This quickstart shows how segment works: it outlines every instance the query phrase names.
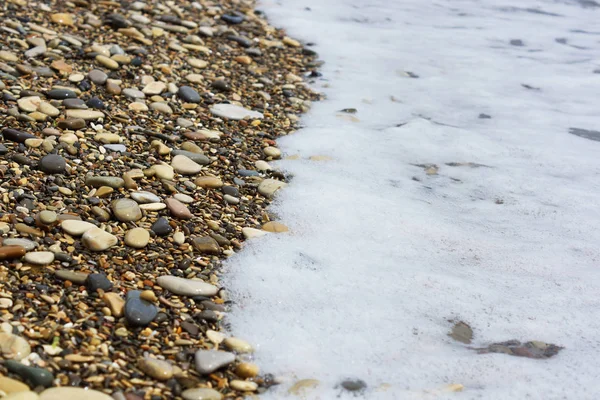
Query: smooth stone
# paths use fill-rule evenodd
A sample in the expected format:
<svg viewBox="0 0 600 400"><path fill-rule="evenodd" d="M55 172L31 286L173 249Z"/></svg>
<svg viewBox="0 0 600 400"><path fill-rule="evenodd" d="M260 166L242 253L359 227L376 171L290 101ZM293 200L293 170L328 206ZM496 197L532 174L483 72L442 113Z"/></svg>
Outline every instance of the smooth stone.
<svg viewBox="0 0 600 400"><path fill-rule="evenodd" d="M239 191L236 187L232 186L223 186L222 189L223 193L231 196L238 197L239 195Z"/></svg>
<svg viewBox="0 0 600 400"><path fill-rule="evenodd" d="M213 188L211 189L221 188L223 185L223 183L220 178L219 178L212 176L202 176L195 179L194 184L198 186L198 187L207 188Z"/></svg>
<svg viewBox="0 0 600 400"><path fill-rule="evenodd" d="M125 317L128 323L133 326L145 326L152 322L158 313L157 307L153 304L140 298L141 291L135 290L130 290L127 295L124 312Z"/></svg>
<svg viewBox="0 0 600 400"><path fill-rule="evenodd" d="M162 102L154 102L150 104L149 109L160 112L161 113L169 115L173 113L173 109L167 104L161 101Z"/></svg>
<svg viewBox="0 0 600 400"><path fill-rule="evenodd" d="M179 154L172 158L171 165L175 171L183 175L191 175L198 174L202 170L202 166L193 161L185 155Z"/></svg>
<svg viewBox="0 0 600 400"><path fill-rule="evenodd" d="M145 203L147 204L142 204L140 205L140 209L147 211L158 211L167 208L167 205L164 203Z"/></svg>
<svg viewBox="0 0 600 400"><path fill-rule="evenodd" d="M268 232L261 230L253 228L245 227L246 228L242 228L242 233L245 238L248 239L264 236L268 234Z"/></svg>
<svg viewBox="0 0 600 400"><path fill-rule="evenodd" d="M157 380L162 381L170 379L173 375L175 369L169 362L161 360L146 357L138 361L138 366L144 373L153 378Z"/></svg>
<svg viewBox="0 0 600 400"><path fill-rule="evenodd" d="M51 264L54 260L54 253L47 251L40 251L36 252L31 252L27 253L24 257L24 261L31 264L40 265L46 265Z"/></svg>
<svg viewBox="0 0 600 400"><path fill-rule="evenodd" d="M181 396L182 396L184 400L223 400L223 395L217 391L213 389L209 388L194 388L192 389L188 389L182 392Z"/></svg>
<svg viewBox="0 0 600 400"><path fill-rule="evenodd" d="M131 247L136 248L141 248L145 247L148 243L150 239L150 234L146 229L138 227L130 230L126 234L124 240L125 244Z"/></svg>
<svg viewBox="0 0 600 400"><path fill-rule="evenodd" d="M66 171L66 160L62 156L55 154L49 154L41 158L39 165L40 169L44 172L48 174L64 174Z"/></svg>
<svg viewBox="0 0 600 400"><path fill-rule="evenodd" d="M270 146L267 147L263 149L263 151L266 156L274 158L280 158L282 153L281 152L278 148Z"/></svg>
<svg viewBox="0 0 600 400"><path fill-rule="evenodd" d="M239 198L227 194L223 196L223 198L227 203L232 204L239 204L240 200Z"/></svg>
<svg viewBox="0 0 600 400"><path fill-rule="evenodd" d="M94 84L99 85L104 85L108 79L108 75L103 71L96 69L94 69L88 73L88 77Z"/></svg>
<svg viewBox="0 0 600 400"><path fill-rule="evenodd" d="M39 400L39 396L36 392L28 391L23 391L19 392L15 392L10 394L2 398L2 400Z"/></svg>
<svg viewBox="0 0 600 400"><path fill-rule="evenodd" d="M20 110L27 112L33 112L37 110L40 105L42 101L40 97L38 96L28 96L17 99L17 104Z"/></svg>
<svg viewBox="0 0 600 400"><path fill-rule="evenodd" d="M180 98L186 102L191 103L200 103L201 99L201 98L197 91L196 90L189 86L181 86L178 91L178 94L179 98Z"/></svg>
<svg viewBox="0 0 600 400"><path fill-rule="evenodd" d="M165 203L171 213L175 218L182 219L192 219L193 215L186 206L175 198L169 198L165 200Z"/></svg>
<svg viewBox="0 0 600 400"><path fill-rule="evenodd" d="M120 143L122 139L120 135L112 133L99 133L94 136L94 140L97 142L104 144L116 144Z"/></svg>
<svg viewBox="0 0 600 400"><path fill-rule="evenodd" d="M88 108L85 102L81 99L77 98L72 98L74 99L65 99L62 104L64 106L68 109L86 109Z"/></svg>
<svg viewBox="0 0 600 400"><path fill-rule="evenodd" d="M123 153L127 151L127 149L125 145L119 144L105 144L103 147L106 149L110 151Z"/></svg>
<svg viewBox="0 0 600 400"><path fill-rule="evenodd" d="M254 111L235 105L231 104L224 103L222 104L213 105L210 109L211 113L219 117L228 119L237 120L241 120L247 117L254 119L261 119L264 117L262 113Z"/></svg>
<svg viewBox="0 0 600 400"><path fill-rule="evenodd" d="M99 228L95 227L88 230L83 234L82 239L83 244L89 249L93 251L104 251L118 243L117 237Z"/></svg>
<svg viewBox="0 0 600 400"><path fill-rule="evenodd" d="M98 54L95 59L98 63L103 66L110 69L115 70L119 69L119 65L118 62L106 56Z"/></svg>
<svg viewBox="0 0 600 400"><path fill-rule="evenodd" d="M86 126L86 121L80 118L69 118L67 119L59 120L57 125L60 129L69 130L75 130L73 131L84 129ZM64 142L66 134L65 136L61 136L60 140ZM76 137L71 141L74 142L79 139Z"/></svg>
<svg viewBox="0 0 600 400"><path fill-rule="evenodd" d="M104 113L100 111L91 110L73 109L67 109L65 115L69 118L73 118L87 120L94 120L106 117Z"/></svg>
<svg viewBox="0 0 600 400"><path fill-rule="evenodd" d="M262 226L262 229L266 231L275 233L288 232L289 230L287 226L281 223L275 221L271 221L266 223Z"/></svg>
<svg viewBox="0 0 600 400"><path fill-rule="evenodd" d="M177 295L190 296L213 296L217 294L218 288L214 285L203 282L203 281L187 279L174 276L162 276L157 279L157 283L164 289L168 290Z"/></svg>
<svg viewBox="0 0 600 400"><path fill-rule="evenodd" d="M86 284L91 293L95 293L99 289L105 291L109 291L113 286L111 281L107 278L105 274L99 273L92 273L88 275L86 280Z"/></svg>
<svg viewBox="0 0 600 400"><path fill-rule="evenodd" d="M6 359L13 359L19 361L25 358L31 354L31 348L27 340L19 336L4 332L0 332L0 349L2 356Z"/></svg>
<svg viewBox="0 0 600 400"><path fill-rule="evenodd" d="M66 89L52 89L45 94L48 98L61 100L71 98L77 98L77 94L74 91Z"/></svg>
<svg viewBox="0 0 600 400"><path fill-rule="evenodd" d="M230 337L223 340L223 345L227 348L238 353L251 353L254 351L251 345L245 341L241 339L233 337Z"/></svg>
<svg viewBox="0 0 600 400"><path fill-rule="evenodd" d="M204 60L196 58L188 58L187 61L189 65L195 68L202 69L207 67L208 66L208 62Z"/></svg>
<svg viewBox="0 0 600 400"><path fill-rule="evenodd" d="M107 304L113 316L118 318L123 316L124 309L125 305L125 300L117 293L111 292L107 292L102 296L103 301Z"/></svg>
<svg viewBox="0 0 600 400"><path fill-rule="evenodd" d="M139 102L133 102L128 105L128 109L133 111L142 112L148 111L148 107L145 103Z"/></svg>
<svg viewBox="0 0 600 400"><path fill-rule="evenodd" d="M35 139L38 137L37 136L11 128L7 128L2 131L2 134L5 140L9 140L10 141L19 143L23 143L28 139Z"/></svg>
<svg viewBox="0 0 600 400"><path fill-rule="evenodd" d="M54 376L50 371L42 368L27 366L17 361L8 360L3 362L8 371L14 373L22 378L33 387L41 386L44 387L48 387L53 384ZM65 400L64 398L59 400Z"/></svg>
<svg viewBox="0 0 600 400"><path fill-rule="evenodd" d="M0 261L14 259L23 257L26 253L26 249L21 246L9 245L4 246L0 246Z"/></svg>
<svg viewBox="0 0 600 400"><path fill-rule="evenodd" d="M173 236L173 240L176 244L180 245L184 243L185 241L185 236L183 232L179 231L177 231Z"/></svg>
<svg viewBox="0 0 600 400"><path fill-rule="evenodd" d="M162 164L156 164L158 165L153 165L151 168L154 172L157 178L161 179L172 180L174 179L174 170L171 166Z"/></svg>
<svg viewBox="0 0 600 400"><path fill-rule="evenodd" d="M67 280L77 284L81 284L85 283L89 274L83 272L64 270L59 270L54 273L56 277L62 280Z"/></svg>
<svg viewBox="0 0 600 400"><path fill-rule="evenodd" d="M155 81L147 84L141 91L145 94L153 95L157 95L161 93L166 90L166 84L163 82L159 81Z"/></svg>
<svg viewBox="0 0 600 400"><path fill-rule="evenodd" d="M102 186L108 186L114 189L118 189L123 187L125 183L123 179L119 177L97 176L88 176L85 181L86 185L98 188Z"/></svg>
<svg viewBox="0 0 600 400"><path fill-rule="evenodd" d="M105 107L104 102L100 99L97 97L93 97L88 100L87 99L86 105L91 108L96 109L104 109Z"/></svg>
<svg viewBox="0 0 600 400"><path fill-rule="evenodd" d="M150 203L157 203L161 202L161 198L153 193L146 191L134 191L136 192L131 192L131 198L132 198L137 202L141 204Z"/></svg>
<svg viewBox="0 0 600 400"><path fill-rule="evenodd" d="M165 236L171 233L173 229L170 225L168 219L165 217L161 217L151 226L151 230L158 236Z"/></svg>
<svg viewBox="0 0 600 400"><path fill-rule="evenodd" d="M127 198L121 198L123 199L118 199L112 202L111 208L116 219L122 222L132 222L140 220L143 216L142 212L137 202L131 199Z"/></svg>
<svg viewBox="0 0 600 400"><path fill-rule="evenodd" d="M26 251L30 251L36 248L38 245L36 242L28 239L20 238L7 238L3 240L3 245L8 246L18 246L23 247Z"/></svg>
<svg viewBox="0 0 600 400"><path fill-rule="evenodd" d="M273 179L265 179L259 184L258 188L258 192L264 196L269 198L273 197L276 192L281 189L288 185L284 182Z"/></svg>
<svg viewBox="0 0 600 400"><path fill-rule="evenodd" d="M190 204L194 202L195 201L193 197L187 195L182 193L178 193L173 196L176 200L186 204Z"/></svg>
<svg viewBox="0 0 600 400"><path fill-rule="evenodd" d="M124 89L123 89L121 94L126 97L133 99L142 99L146 97L144 93L141 91L136 89L130 88L126 88Z"/></svg>
<svg viewBox="0 0 600 400"><path fill-rule="evenodd" d="M198 153L190 151L183 150L179 150L175 149L170 153L174 156L182 155L185 156L194 162L198 164L204 165L209 164L210 160L207 156L201 153Z"/></svg>
<svg viewBox="0 0 600 400"><path fill-rule="evenodd" d="M245 18L241 15L225 14L221 15L222 20L230 24L239 24L243 22Z"/></svg>
<svg viewBox="0 0 600 400"><path fill-rule="evenodd" d="M256 391L258 388L258 384L254 382L241 380L231 380L229 383L231 388L238 391Z"/></svg>
<svg viewBox="0 0 600 400"><path fill-rule="evenodd" d="M198 350L195 354L195 361L196 369L199 373L204 374L209 374L213 372L222 367L229 365L235 361L235 355L229 352L217 350Z"/></svg>
<svg viewBox="0 0 600 400"><path fill-rule="evenodd" d="M99 391L75 387L64 386L62 387L57 387L44 390L39 396L39 400L113 400L112 397Z"/></svg>
<svg viewBox="0 0 600 400"><path fill-rule="evenodd" d="M197 237L192 240L192 244L195 249L201 253L211 254L216 255L220 254L221 250L218 244L215 239L210 237L206 236L204 237Z"/></svg>
<svg viewBox="0 0 600 400"><path fill-rule="evenodd" d="M245 379L248 378L252 378L256 377L259 373L259 368L257 365L250 363L243 362L243 363L238 364L235 369L235 373L240 377Z"/></svg>
<svg viewBox="0 0 600 400"><path fill-rule="evenodd" d="M75 236L80 236L89 230L97 226L88 222L77 220L65 220L61 222L61 228L70 235Z"/></svg>

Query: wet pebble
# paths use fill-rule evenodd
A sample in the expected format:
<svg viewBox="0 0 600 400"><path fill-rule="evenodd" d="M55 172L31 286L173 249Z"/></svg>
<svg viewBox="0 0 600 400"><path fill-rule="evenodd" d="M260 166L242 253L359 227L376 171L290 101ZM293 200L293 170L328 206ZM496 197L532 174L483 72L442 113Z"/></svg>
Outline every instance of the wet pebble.
<svg viewBox="0 0 600 400"><path fill-rule="evenodd" d="M124 311L125 318L130 325L135 326L145 326L154 320L158 312L157 307L153 304L140 298L141 291L136 290L130 290L127 295Z"/></svg>

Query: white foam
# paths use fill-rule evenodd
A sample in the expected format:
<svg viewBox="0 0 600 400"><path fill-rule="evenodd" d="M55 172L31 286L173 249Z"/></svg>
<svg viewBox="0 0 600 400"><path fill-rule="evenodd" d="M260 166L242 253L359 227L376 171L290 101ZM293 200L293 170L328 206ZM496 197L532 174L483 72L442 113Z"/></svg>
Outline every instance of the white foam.
<svg viewBox="0 0 600 400"><path fill-rule="evenodd" d="M332 399L341 392L333 387L344 377L357 377L369 384L368 399L438 398L485 399L595 399L600 391L599 333L600 329L600 229L600 143L568 134L569 127L600 130L600 75L591 72L600 67L598 24L600 8L584 8L577 1L375 0L288 0L261 5L274 24L284 27L294 37L313 42L325 64L317 86L329 96L302 119L306 128L278 141L285 154L299 154L304 160L284 160L275 164L295 176L272 208L293 233L270 235L253 240L229 262L226 282L237 304L229 318L234 333L254 343L261 370L289 379L278 388L270 390L263 398L283 398L293 379L316 378L323 384L307 398ZM566 347L557 356L543 361L497 354L480 355L447 337L451 318L466 321L475 329L474 348L505 340L541 340ZM464 384L464 392L424 395L424 391L453 383ZM341 118L336 111L355 107L360 123ZM439 165L439 175L427 176L419 163ZM490 166L477 168L446 166L452 162L472 162ZM328 162L307 160L311 155L328 155L335 159ZM510 39L523 39L524 47L510 46ZM375 390L383 382L392 385L387 391ZM404 76L402 70L419 75L418 80ZM568 38L567 45L556 42L555 38ZM492 119L478 119L480 113L492 115ZM560 16L533 13L540 10Z"/></svg>

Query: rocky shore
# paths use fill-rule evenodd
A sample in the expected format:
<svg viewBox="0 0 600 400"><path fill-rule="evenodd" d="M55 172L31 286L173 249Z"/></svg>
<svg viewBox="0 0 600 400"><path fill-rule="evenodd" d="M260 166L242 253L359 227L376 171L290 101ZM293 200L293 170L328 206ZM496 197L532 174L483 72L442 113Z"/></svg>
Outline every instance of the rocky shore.
<svg viewBox="0 0 600 400"><path fill-rule="evenodd" d="M223 331L223 317L229 302L226 290L219 285L220 262L242 248L245 238L288 230L265 211L275 192L285 186L286 177L268 164L282 155L274 140L293 131L299 117L318 96L305 86L304 77L317 75L314 51L269 25L250 1L46 1L6 0L0 8L0 179L0 353L0 394L11 400L95 399L153 399L218 400L266 390L274 381L252 362L252 345Z"/></svg>

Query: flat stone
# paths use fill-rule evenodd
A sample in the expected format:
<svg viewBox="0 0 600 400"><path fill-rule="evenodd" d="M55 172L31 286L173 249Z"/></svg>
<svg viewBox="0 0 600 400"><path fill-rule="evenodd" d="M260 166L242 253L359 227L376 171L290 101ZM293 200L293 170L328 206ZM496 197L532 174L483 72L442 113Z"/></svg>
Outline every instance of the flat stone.
<svg viewBox="0 0 600 400"><path fill-rule="evenodd" d="M221 250L218 243L211 237L206 236L204 237L197 237L192 240L192 244L195 249L201 253L217 255L220 254Z"/></svg>
<svg viewBox="0 0 600 400"><path fill-rule="evenodd" d="M122 317L124 312L125 301L118 293L110 292L105 292L102 298L107 305L111 311L111 314L115 317Z"/></svg>
<svg viewBox="0 0 600 400"><path fill-rule="evenodd" d="M25 248L26 251L30 251L35 249L38 245L36 242L28 239L22 238L7 238L2 242L6 246L19 246Z"/></svg>
<svg viewBox="0 0 600 400"><path fill-rule="evenodd" d="M49 154L43 157L42 157L40 161L39 166L42 171L47 174L64 174L66 171L66 160L62 156L55 154Z"/></svg>
<svg viewBox="0 0 600 400"><path fill-rule="evenodd" d="M166 85L164 82L158 81L154 81L149 83L144 87L142 91L144 94L153 95L157 95L161 93L166 90Z"/></svg>
<svg viewBox="0 0 600 400"><path fill-rule="evenodd" d="M193 175L197 174L202 170L202 166L193 161L185 155L179 154L172 158L171 165L175 171L183 175Z"/></svg>
<svg viewBox="0 0 600 400"><path fill-rule="evenodd" d="M266 231L275 233L288 232L289 230L287 226L281 223L275 221L271 221L266 223L262 226L262 229Z"/></svg>
<svg viewBox="0 0 600 400"><path fill-rule="evenodd" d="M217 287L199 280L194 280L182 278L174 276L162 276L157 279L157 283L164 289L168 290L177 295L190 296L212 296L216 295L218 291Z"/></svg>
<svg viewBox="0 0 600 400"><path fill-rule="evenodd" d="M148 357L143 358L138 361L138 366L144 373L153 378L160 381L164 381L169 379L173 376L174 372L174 368L169 362Z"/></svg>
<svg viewBox="0 0 600 400"><path fill-rule="evenodd" d="M108 75L103 71L96 69L94 69L88 73L88 77L94 84L99 85L104 85L108 79Z"/></svg>
<svg viewBox="0 0 600 400"><path fill-rule="evenodd" d="M17 380L7 377L2 376L0 379L0 391L8 394L20 392L26 392L30 391L29 387L25 384ZM7 399L4 396L3 399Z"/></svg>
<svg viewBox="0 0 600 400"><path fill-rule="evenodd" d="M62 280L67 280L77 284L81 284L85 283L89 274L83 272L64 270L59 270L54 273L56 277Z"/></svg>
<svg viewBox="0 0 600 400"><path fill-rule="evenodd" d="M201 176L203 177L199 177L194 180L194 184L199 187L206 188L211 188L213 189L220 188L224 185L220 178L212 176Z"/></svg>
<svg viewBox="0 0 600 400"><path fill-rule="evenodd" d="M284 182L273 179L265 179L259 184L258 188L258 192L264 196L269 198L273 197L276 192L281 189L288 185Z"/></svg>
<svg viewBox="0 0 600 400"><path fill-rule="evenodd" d="M85 181L85 185L97 188L104 186L108 186L114 189L118 189L123 187L125 183L123 179L119 177L97 176L88 176Z"/></svg>
<svg viewBox="0 0 600 400"><path fill-rule="evenodd" d="M39 400L39 396L36 392L30 391L19 391L21 392L16 392L9 394L1 399L5 400Z"/></svg>
<svg viewBox="0 0 600 400"><path fill-rule="evenodd" d="M88 222L77 220L65 220L61 222L61 228L70 235L75 236L81 236L86 232L91 229L96 228L96 225Z"/></svg>
<svg viewBox="0 0 600 400"><path fill-rule="evenodd" d="M20 110L27 112L33 112L37 110L39 106L42 101L40 97L38 96L27 96L21 98L17 100L17 104Z"/></svg>
<svg viewBox="0 0 600 400"><path fill-rule="evenodd" d="M130 193L131 197L137 202L141 204L150 203L157 203L161 202L161 198L153 193L146 191L136 191Z"/></svg>
<svg viewBox="0 0 600 400"><path fill-rule="evenodd" d="M86 127L86 123L84 119L78 118L70 118L66 119L62 119L58 121L57 125L60 129L69 130L78 130L83 129ZM73 141L73 142L79 140L75 137ZM61 135L61 140L65 140L63 135L62 137Z"/></svg>
<svg viewBox="0 0 600 400"><path fill-rule="evenodd" d="M27 366L17 361L9 360L4 361L4 366L11 372L21 377L25 381L30 384L31 387L38 387L36 386L48 387L52 385L54 377L50 371L42 368Z"/></svg>
<svg viewBox="0 0 600 400"><path fill-rule="evenodd" d="M229 365L235 361L235 355L229 352L217 350L198 350L195 354L195 361L196 369L199 373L204 374L209 374L213 372L222 367Z"/></svg>
<svg viewBox="0 0 600 400"><path fill-rule="evenodd" d="M171 166L162 164L156 164L158 165L154 165L150 168L154 171L156 177L160 179L173 180L174 178L174 170Z"/></svg>
<svg viewBox="0 0 600 400"><path fill-rule="evenodd" d="M110 58L103 55L97 55L95 59L101 65L109 69L115 70L119 69L119 65L117 61L113 60Z"/></svg>
<svg viewBox="0 0 600 400"><path fill-rule="evenodd" d="M23 143L28 139L35 139L38 137L37 136L11 128L7 128L2 131L2 134L4 138L4 139L10 141L19 143Z"/></svg>
<svg viewBox="0 0 600 400"><path fill-rule="evenodd" d="M241 339L233 337L230 337L223 340L223 345L227 348L238 353L251 353L254 351L251 345L245 341Z"/></svg>
<svg viewBox="0 0 600 400"><path fill-rule="evenodd" d="M13 259L20 258L24 256L26 252L26 249L21 246L17 246L12 245L8 246L0 246L0 261Z"/></svg>
<svg viewBox="0 0 600 400"><path fill-rule="evenodd" d="M223 395L217 391L213 389L209 388L194 388L192 389L188 389L182 392L181 396L182 396L184 400L223 400Z"/></svg>
<svg viewBox="0 0 600 400"><path fill-rule="evenodd" d="M256 391L258 388L258 384L254 382L250 381L238 380L231 380L229 383L231 388L238 391Z"/></svg>
<svg viewBox="0 0 600 400"><path fill-rule="evenodd" d="M131 199L127 198L121 198L123 199L118 199L112 202L111 207L115 218L122 222L134 222L140 220L143 216L142 212L137 202Z"/></svg>
<svg viewBox="0 0 600 400"><path fill-rule="evenodd" d="M208 62L204 60L196 58L188 58L187 61L189 65L195 68L202 69L207 67L208 66Z"/></svg>
<svg viewBox="0 0 600 400"><path fill-rule="evenodd" d="M94 110L71 109L67 109L65 115L69 118L76 118L86 120L94 120L104 118L105 116L103 112Z"/></svg>
<svg viewBox="0 0 600 400"><path fill-rule="evenodd" d="M176 149L171 152L172 155L175 156L181 155L185 156L194 162L198 164L203 165L209 164L210 160L208 157L200 152L200 153L189 151Z"/></svg>
<svg viewBox="0 0 600 400"><path fill-rule="evenodd" d="M77 98L77 93L71 90L67 89L52 89L47 92L46 95L48 98L53 99L62 100L70 98Z"/></svg>
<svg viewBox="0 0 600 400"><path fill-rule="evenodd" d="M148 243L150 239L150 235L148 231L143 228L139 227L130 230L126 234L124 240L125 244L131 247L136 248L141 248L145 247Z"/></svg>
<svg viewBox="0 0 600 400"><path fill-rule="evenodd" d="M123 89L121 94L126 97L133 99L142 99L146 97L144 93L141 91L136 89L130 88L126 88L124 89Z"/></svg>
<svg viewBox="0 0 600 400"><path fill-rule="evenodd" d="M31 264L40 265L46 265L51 264L54 260L54 253L47 251L39 251L37 252L30 252L25 255L24 261Z"/></svg>
<svg viewBox="0 0 600 400"><path fill-rule="evenodd" d="M142 204L140 205L140 209L147 211L157 211L165 209L167 207L165 203L145 203L147 204Z"/></svg>
<svg viewBox="0 0 600 400"><path fill-rule="evenodd" d="M68 25L70 26L74 24L74 19L72 15L67 13L55 13L50 15L50 17L51 21L57 24L64 25Z"/></svg>
<svg viewBox="0 0 600 400"><path fill-rule="evenodd" d="M44 390L39 396L39 400L79 400L114 400L112 397L99 391L75 387L64 386L62 387L57 387Z"/></svg>
<svg viewBox="0 0 600 400"><path fill-rule="evenodd" d="M71 109L86 109L88 108L86 104L82 99L76 98L70 98L68 99L64 99L62 105L66 107L64 108Z"/></svg>
<svg viewBox="0 0 600 400"><path fill-rule="evenodd" d="M99 228L94 227L84 233L82 237L82 241L85 246L89 249L93 251L104 251L118 243L117 237Z"/></svg>
<svg viewBox="0 0 600 400"><path fill-rule="evenodd" d="M190 204L194 202L195 201L194 198L188 195L182 193L178 193L173 196L176 200L186 204Z"/></svg>
<svg viewBox="0 0 600 400"><path fill-rule="evenodd" d="M178 96L184 101L190 103L200 103L201 99L201 98L197 91L196 90L189 86L181 86L178 91Z"/></svg>
<svg viewBox="0 0 600 400"><path fill-rule="evenodd" d="M95 141L104 144L115 144L120 143L122 139L120 135L112 133L110 133L103 132L95 135L94 138Z"/></svg>
<svg viewBox="0 0 600 400"><path fill-rule="evenodd" d="M278 148L271 146L269 146L263 149L264 154L268 157L276 158L280 158L282 153L281 152Z"/></svg>
<svg viewBox="0 0 600 400"><path fill-rule="evenodd" d="M161 217L152 225L151 230L158 236L165 236L171 233L173 229L170 225L168 219L165 217Z"/></svg>
<svg viewBox="0 0 600 400"><path fill-rule="evenodd" d="M127 297L124 312L125 317L128 323L133 326L145 326L154 320L158 312L157 307L153 304L140 298L141 292L137 290L131 290L127 293Z"/></svg>
<svg viewBox="0 0 600 400"><path fill-rule="evenodd" d="M154 102L149 105L149 109L165 114L169 115L173 113L173 110L168 104L161 101L162 102Z"/></svg>
<svg viewBox="0 0 600 400"><path fill-rule="evenodd" d="M219 117L227 119L237 120L241 120L247 117L253 119L261 119L264 117L262 113L246 109L242 107L232 104L222 103L224 104L220 104L214 105L210 108L211 113Z"/></svg>
<svg viewBox="0 0 600 400"><path fill-rule="evenodd" d="M25 358L31 354L31 348L27 340L22 337L8 333L4 332L0 332L0 349L2 356L6 359L11 359L19 361Z"/></svg>
<svg viewBox="0 0 600 400"><path fill-rule="evenodd" d="M268 232L253 228L246 227L242 228L242 233L245 238L248 239L259 237L263 236L268 234Z"/></svg>
<svg viewBox="0 0 600 400"><path fill-rule="evenodd" d="M259 368L257 365L250 363L243 362L243 363L238 364L235 369L235 371L236 375L240 377L245 379L248 378L252 378L256 377L259 373Z"/></svg>
<svg viewBox="0 0 600 400"><path fill-rule="evenodd" d="M127 151L127 149L125 145L119 144L107 144L103 146L106 150L110 151L123 153Z"/></svg>
<svg viewBox="0 0 600 400"><path fill-rule="evenodd" d="M175 218L182 219L192 219L193 215L186 206L175 198L169 198L165 200L165 203L168 208L170 212Z"/></svg>
<svg viewBox="0 0 600 400"><path fill-rule="evenodd" d="M99 289L104 291L108 291L113 287L112 282L108 279L106 275L101 273L92 273L87 276L86 284L88 288L91 293L95 293Z"/></svg>

